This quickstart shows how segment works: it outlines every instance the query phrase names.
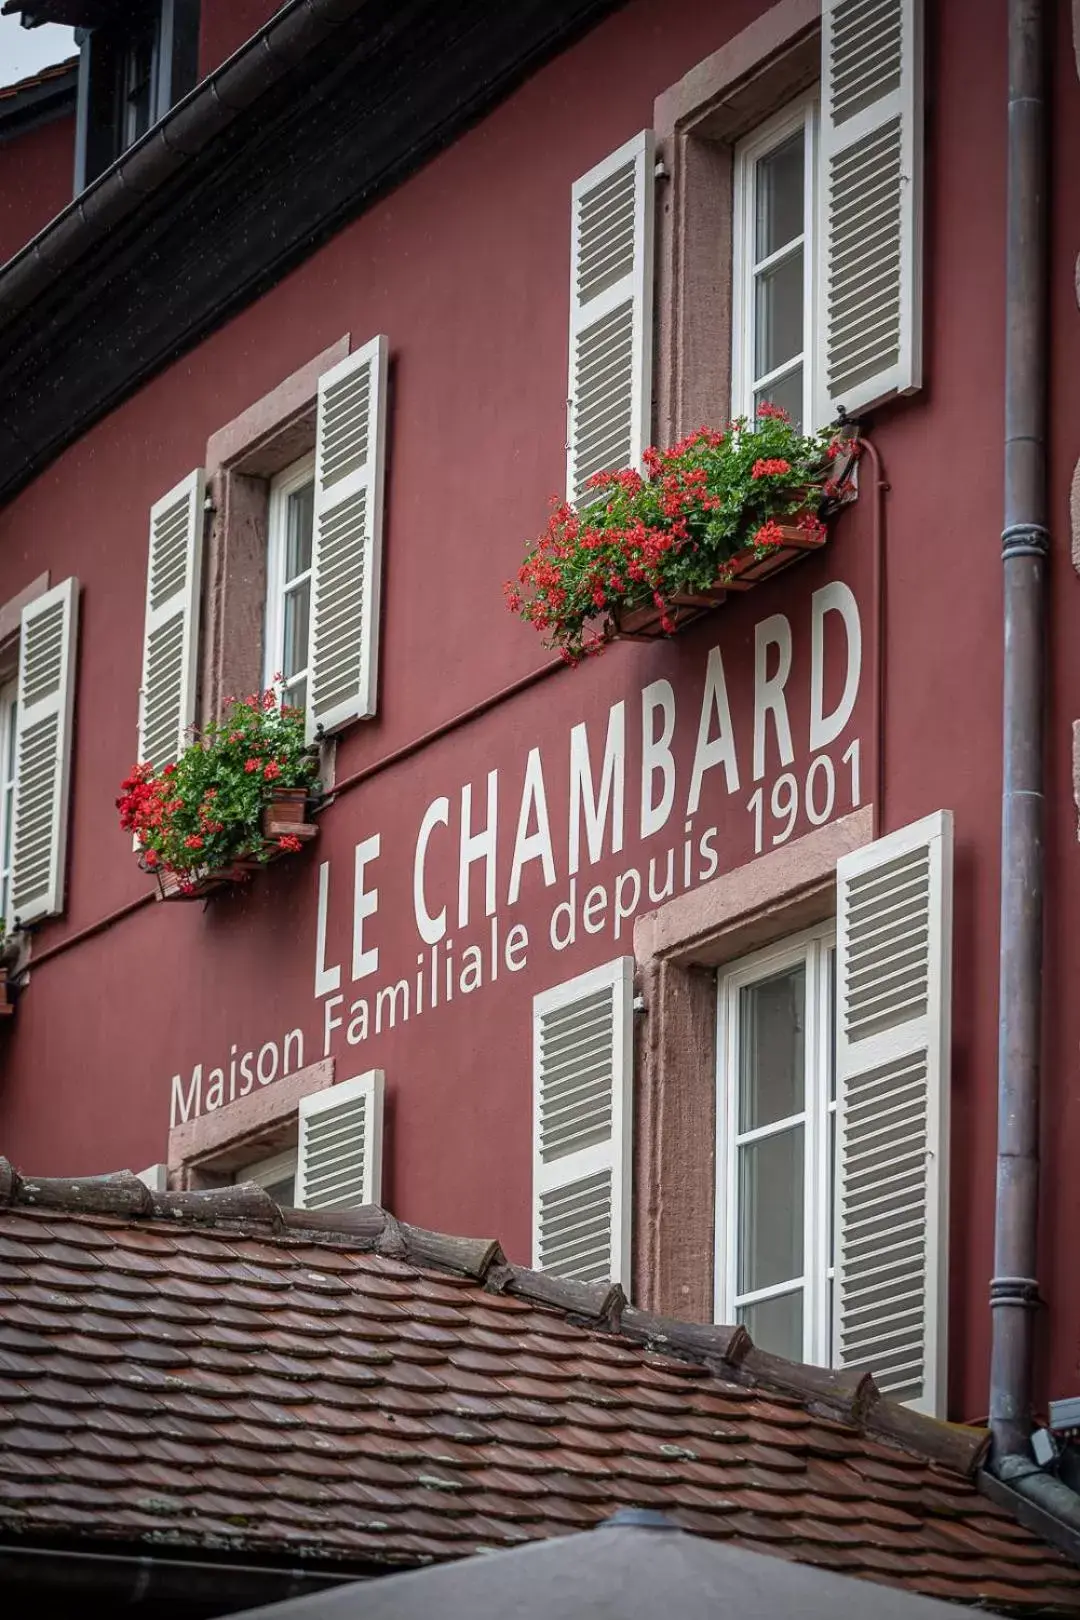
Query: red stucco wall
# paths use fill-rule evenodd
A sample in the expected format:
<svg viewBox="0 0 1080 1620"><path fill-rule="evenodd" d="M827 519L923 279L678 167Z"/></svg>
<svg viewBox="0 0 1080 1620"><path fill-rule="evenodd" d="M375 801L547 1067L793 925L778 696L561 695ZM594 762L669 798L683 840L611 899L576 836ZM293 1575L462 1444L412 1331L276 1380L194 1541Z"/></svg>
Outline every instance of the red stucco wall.
<svg viewBox="0 0 1080 1620"><path fill-rule="evenodd" d="M200 20L199 74L200 78L213 71L261 27L280 7L283 0L202 0Z"/></svg>
<svg viewBox="0 0 1080 1620"><path fill-rule="evenodd" d="M74 571L83 587L68 914L40 932L39 950L93 923L144 890L112 803L135 746L148 506L203 458L207 436L346 330L355 345L386 331L392 354L380 716L340 741L337 773L345 777L545 661L536 638L501 609L500 588L563 478L570 183L652 118L652 99L761 9L749 0L715 9L687 0L638 0L532 79L510 101L261 300L102 422L0 515L0 555L10 594L47 566L55 581ZM422 810L439 793L450 797L452 825L432 837L430 905L455 904L457 801L469 781L481 820L487 771L500 770L499 925L526 924L532 937L526 969L356 1048L332 1033L339 1077L376 1065L388 1074L387 1202L404 1218L453 1231L497 1233L514 1259L527 1257L530 1108L529 1012L532 994L617 953L610 931L558 953L542 942L553 904L565 897L567 734L584 719L597 758L610 704L627 700L627 845L579 877L579 888L682 847L686 777L709 647L722 646L742 774L737 794L712 770L693 831L716 824L722 869L752 857L750 730L753 632L757 621L783 611L793 631L792 718L799 780L807 771L806 688L811 593L832 577L847 582L861 605L865 662L860 703L832 756L861 739L864 797L872 780L869 663L875 637L869 566L870 502L845 515L830 552L725 608L671 647L619 646L582 670L560 674L339 800L323 817L317 846L212 906L151 906L35 971L0 1054L0 1148L40 1174L139 1167L164 1157L172 1076L221 1065L300 1026L308 1060L322 1054L324 1006L314 995L317 866L331 863L327 963L341 963L345 1003L416 969L411 853ZM1000 583L1005 72L1003 19L988 20L977 0L933 9L928 45L926 389L880 414L875 433L888 473L884 831L946 806L957 818L952 1145L951 1412L963 1418L985 1411L994 1183L1001 672ZM1076 1067L1076 845L1067 749L1080 669L1064 520L1077 417L1072 242L1066 224L1056 229L1053 491L1057 557L1052 651L1047 1096L1043 1287L1054 1308L1043 1391L1072 1392L1080 1318L1069 1267L1070 1158L1080 1144ZM664 676L679 700L679 797L668 827L643 847L636 833L641 686ZM560 875L548 890L533 864L518 907L506 905L508 870L526 755L541 747ZM377 974L350 984L353 848L379 832ZM1076 146L1080 94L1063 37L1056 117L1060 150ZM1078 219L1077 178L1060 165L1054 198L1059 221ZM206 11L203 66L229 47L219 11ZM450 930L458 948L487 934L477 878L470 927ZM264 19L249 5L242 31Z"/></svg>
<svg viewBox="0 0 1080 1620"><path fill-rule="evenodd" d="M0 144L0 264L10 258L71 201L74 169L74 115L49 122L6 144Z"/></svg>

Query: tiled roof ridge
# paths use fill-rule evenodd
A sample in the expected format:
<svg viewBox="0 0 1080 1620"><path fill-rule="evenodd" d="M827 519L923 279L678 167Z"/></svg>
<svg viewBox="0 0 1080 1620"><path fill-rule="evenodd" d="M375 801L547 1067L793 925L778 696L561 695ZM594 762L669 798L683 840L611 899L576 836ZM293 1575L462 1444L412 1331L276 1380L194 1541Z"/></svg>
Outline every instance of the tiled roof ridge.
<svg viewBox="0 0 1080 1620"><path fill-rule="evenodd" d="M562 1314L583 1327L621 1336L647 1348L696 1362L727 1381L799 1400L808 1408L968 1479L975 1475L990 1443L987 1431L945 1423L885 1398L870 1373L849 1369L829 1369L791 1361L756 1348L745 1327L690 1323L645 1312L631 1305L619 1284L578 1282L508 1263L497 1240L464 1238L428 1231L401 1221L376 1204L344 1212L289 1209L278 1206L265 1189L254 1183L190 1192L153 1192L131 1171L85 1178L33 1178L24 1176L0 1156L0 1209L13 1206L133 1219L159 1219L234 1230L260 1226L276 1236L298 1234L465 1277L491 1292L508 1294Z"/></svg>

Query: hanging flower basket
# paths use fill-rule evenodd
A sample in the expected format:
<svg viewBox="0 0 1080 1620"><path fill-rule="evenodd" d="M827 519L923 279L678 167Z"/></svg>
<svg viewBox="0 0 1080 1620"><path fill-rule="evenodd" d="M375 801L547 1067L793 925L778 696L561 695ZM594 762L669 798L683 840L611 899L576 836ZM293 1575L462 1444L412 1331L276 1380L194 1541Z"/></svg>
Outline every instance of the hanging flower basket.
<svg viewBox="0 0 1080 1620"><path fill-rule="evenodd" d="M578 507L557 502L547 528L525 558L516 583L505 586L509 607L538 629L571 663L600 650L610 638L647 639L672 635L722 603L730 590L745 591L827 543L829 515L854 490L850 474L859 445L830 429L816 435L801 435L780 408L764 405L754 426L739 418L721 432L703 427L666 451L646 450L644 476L633 470L597 473L588 481L592 499Z"/></svg>
<svg viewBox="0 0 1080 1620"><path fill-rule="evenodd" d="M316 752L305 744L303 715L298 711L280 704L273 689L232 704L224 718L195 736L176 762L156 773L150 765L137 765L125 781L117 804L123 829L136 835L140 865L155 877L160 899L198 900L224 887L249 881L260 868L283 857L296 854L319 832L308 814L318 793Z"/></svg>

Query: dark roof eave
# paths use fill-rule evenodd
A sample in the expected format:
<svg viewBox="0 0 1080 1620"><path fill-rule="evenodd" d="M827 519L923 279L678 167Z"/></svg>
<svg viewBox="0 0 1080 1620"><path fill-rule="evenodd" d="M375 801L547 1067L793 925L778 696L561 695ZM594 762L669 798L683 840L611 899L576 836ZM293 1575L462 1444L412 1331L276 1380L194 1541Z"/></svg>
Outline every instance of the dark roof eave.
<svg viewBox="0 0 1080 1620"><path fill-rule="evenodd" d="M262 292L494 106L542 64L624 0L515 0L473 0L468 8L446 7L437 0L293 0L0 270L0 502L10 497L103 415ZM279 181L272 211L264 203L269 180Z"/></svg>
<svg viewBox="0 0 1080 1620"><path fill-rule="evenodd" d="M14 1599L59 1602L80 1598L122 1607L135 1603L154 1607L180 1605L201 1613L203 1603L243 1608L261 1606L394 1572L408 1566L379 1566L335 1560L332 1565L311 1558L302 1567L294 1559L247 1561L227 1554L214 1559L163 1548L120 1548L113 1550L81 1545L77 1536L47 1544L39 1538L24 1539L9 1532L0 1537L0 1585Z"/></svg>
<svg viewBox="0 0 1080 1620"><path fill-rule="evenodd" d="M0 90L0 145L6 144L55 119L74 112L77 88L77 58L48 70Z"/></svg>

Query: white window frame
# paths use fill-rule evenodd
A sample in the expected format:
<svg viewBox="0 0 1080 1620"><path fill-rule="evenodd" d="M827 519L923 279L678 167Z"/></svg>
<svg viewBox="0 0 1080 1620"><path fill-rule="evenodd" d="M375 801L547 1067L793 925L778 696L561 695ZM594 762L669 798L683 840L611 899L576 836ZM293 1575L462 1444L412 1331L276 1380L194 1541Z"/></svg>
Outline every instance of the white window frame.
<svg viewBox="0 0 1080 1620"><path fill-rule="evenodd" d="M832 1136L836 1111L833 1044L834 965L829 964L836 945L836 926L832 919L722 968L718 975L717 1024L716 1189L714 1315L717 1322L735 1324L740 1307L786 1294L800 1281L804 1292L802 1361L829 1366L832 1358L831 1286L834 1275L833 1176ZM738 1145L789 1129L801 1122L804 1129L804 1275L743 1295L738 1292ZM741 989L801 964L806 964L806 1005L804 1107L800 1113L749 1132L738 1132L739 1002Z"/></svg>
<svg viewBox="0 0 1080 1620"><path fill-rule="evenodd" d="M274 686L280 695L287 694L287 687L300 679L299 675L291 677L289 682L276 681L275 677L282 669L286 584L284 573L287 555L288 504L290 495L315 480L315 453L311 452L276 475L270 482L267 529L267 584L263 636L263 688ZM311 613L313 597L310 563L306 576L296 575L296 581L301 582L305 576L309 584L308 664L302 673L306 688L310 688L312 635Z"/></svg>
<svg viewBox="0 0 1080 1620"><path fill-rule="evenodd" d="M819 121L819 92L817 88L801 95L743 139L735 148L733 184L732 290L732 416L753 419L755 391L781 378L801 361L803 369L803 432L810 432L813 423L815 369L818 363L816 337L817 264L816 239ZM755 225L755 181L757 164L801 128L804 132L804 226L802 235L760 263L754 263ZM759 378L754 377L756 279L763 269L779 262L801 244L803 251L803 353Z"/></svg>
<svg viewBox="0 0 1080 1620"><path fill-rule="evenodd" d="M17 753L15 745L17 691L19 685L15 676L0 685L0 921L6 920L10 905L10 889L13 865L13 816L15 787L17 772Z"/></svg>

